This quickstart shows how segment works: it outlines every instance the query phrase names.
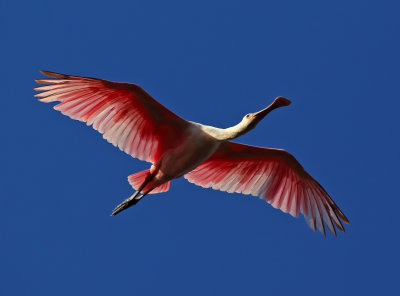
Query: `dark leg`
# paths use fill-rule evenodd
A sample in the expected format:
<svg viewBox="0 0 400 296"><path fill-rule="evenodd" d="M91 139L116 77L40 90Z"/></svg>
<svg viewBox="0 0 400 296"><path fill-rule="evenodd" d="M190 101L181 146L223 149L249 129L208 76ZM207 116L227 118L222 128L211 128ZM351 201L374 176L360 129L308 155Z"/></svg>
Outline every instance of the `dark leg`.
<svg viewBox="0 0 400 296"><path fill-rule="evenodd" d="M138 196L143 188L153 179L153 177L150 173L146 178L142 185L140 187L132 196L128 198L116 207L113 211L111 215L112 216L114 216L120 212L134 205L152 190L152 189L149 190L140 196Z"/></svg>

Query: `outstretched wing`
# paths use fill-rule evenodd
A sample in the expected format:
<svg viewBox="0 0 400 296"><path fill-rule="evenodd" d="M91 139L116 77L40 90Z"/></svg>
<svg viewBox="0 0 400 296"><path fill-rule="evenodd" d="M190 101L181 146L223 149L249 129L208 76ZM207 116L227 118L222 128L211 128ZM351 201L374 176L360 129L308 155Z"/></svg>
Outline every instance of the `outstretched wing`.
<svg viewBox="0 0 400 296"><path fill-rule="evenodd" d="M162 152L171 147L182 134L189 123L166 108L154 99L139 86L134 84L113 82L100 79L76 76L65 75L47 71L40 71L52 79L37 79L36 83L49 84L35 88L39 93L34 96L40 97L40 101L48 103L56 101L61 102L53 108L73 119L83 121L101 133L106 140L132 156L150 162L154 162Z"/></svg>
<svg viewBox="0 0 400 296"><path fill-rule="evenodd" d="M200 186L207 188L211 187L223 191L250 194L264 199L273 206L296 217L301 212L304 216L308 224L315 232L316 228L325 235L325 224L332 234L336 235L335 227L344 232L344 228L340 220L349 224L348 220L321 185L308 174L291 154L283 150L256 147L230 142L224 142L220 147L210 158L185 176L188 181Z"/></svg>

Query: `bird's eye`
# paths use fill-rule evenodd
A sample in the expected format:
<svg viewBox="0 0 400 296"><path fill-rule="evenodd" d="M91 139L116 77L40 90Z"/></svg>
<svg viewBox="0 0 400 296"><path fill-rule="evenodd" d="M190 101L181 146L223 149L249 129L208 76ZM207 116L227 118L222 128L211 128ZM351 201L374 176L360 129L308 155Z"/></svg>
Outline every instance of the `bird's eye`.
<svg viewBox="0 0 400 296"><path fill-rule="evenodd" d="M248 114L244 117L249 118L250 116L250 114Z"/></svg>

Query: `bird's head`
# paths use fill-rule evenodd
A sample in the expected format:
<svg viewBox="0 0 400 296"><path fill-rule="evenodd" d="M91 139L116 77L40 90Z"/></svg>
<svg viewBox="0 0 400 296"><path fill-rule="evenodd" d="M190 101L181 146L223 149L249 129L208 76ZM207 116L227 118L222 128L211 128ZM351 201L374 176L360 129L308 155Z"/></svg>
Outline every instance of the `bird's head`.
<svg viewBox="0 0 400 296"><path fill-rule="evenodd" d="M283 97L278 97L267 107L257 112L253 113L246 114L243 118L241 123L247 127L245 132L247 132L255 127L268 113L277 108L287 106L291 104L291 101Z"/></svg>

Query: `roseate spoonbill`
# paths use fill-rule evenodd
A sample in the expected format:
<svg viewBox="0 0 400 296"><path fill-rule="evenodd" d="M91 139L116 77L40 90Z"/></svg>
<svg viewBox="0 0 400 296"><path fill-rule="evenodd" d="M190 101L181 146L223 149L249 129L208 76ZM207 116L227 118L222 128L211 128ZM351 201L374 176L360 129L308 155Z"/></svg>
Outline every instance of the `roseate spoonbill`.
<svg viewBox="0 0 400 296"><path fill-rule="evenodd" d="M343 222L350 222L319 183L311 177L291 154L283 150L250 146L229 141L251 131L271 110L288 105L292 102L282 97L277 97L271 105L258 112L246 114L236 126L223 129L184 120L160 104L139 86L134 84L114 82L93 78L67 75L46 71L40 71L51 78L37 79L36 83L47 84L34 89L41 92L35 95L43 102L61 102L53 107L71 118L85 122L101 133L106 140L132 156L151 163L150 169L128 176L128 181L136 192L115 208L112 216L135 204L147 194L165 192L169 190L171 180L183 176L190 182L203 187L258 196L277 208L296 217L302 212L308 224L315 232L316 228L325 235L325 225L332 234L336 235L335 227L344 232Z"/></svg>

